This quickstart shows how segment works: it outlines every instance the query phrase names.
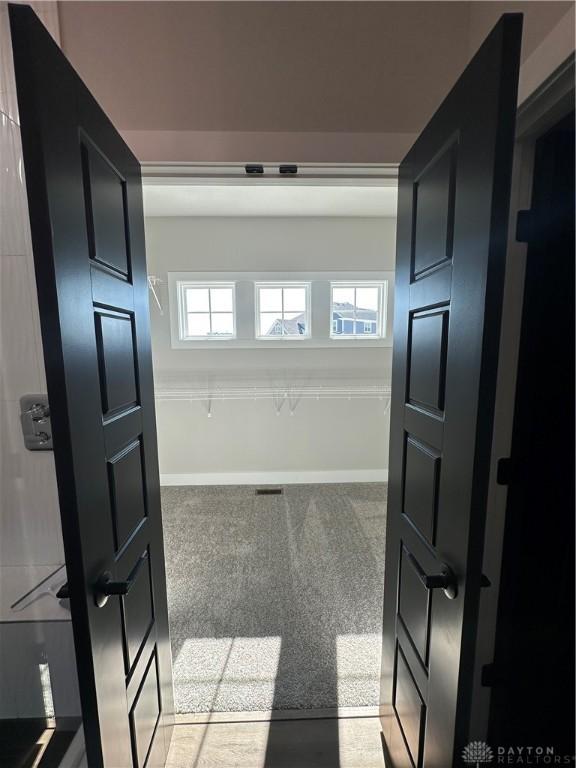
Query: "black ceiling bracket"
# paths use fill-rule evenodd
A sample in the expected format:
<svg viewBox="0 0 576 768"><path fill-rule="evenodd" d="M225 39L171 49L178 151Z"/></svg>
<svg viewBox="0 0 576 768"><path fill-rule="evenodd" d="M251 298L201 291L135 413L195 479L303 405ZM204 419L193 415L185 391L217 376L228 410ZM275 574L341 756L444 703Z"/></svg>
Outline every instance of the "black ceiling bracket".
<svg viewBox="0 0 576 768"><path fill-rule="evenodd" d="M264 168L262 164L246 164L245 167L245 171L247 175L260 175L264 174Z"/></svg>

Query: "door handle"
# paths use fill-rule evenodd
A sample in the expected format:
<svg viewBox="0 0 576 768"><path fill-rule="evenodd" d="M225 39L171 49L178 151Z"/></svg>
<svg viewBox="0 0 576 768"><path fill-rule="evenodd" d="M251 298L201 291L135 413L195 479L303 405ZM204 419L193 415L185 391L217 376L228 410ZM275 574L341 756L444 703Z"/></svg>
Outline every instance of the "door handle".
<svg viewBox="0 0 576 768"><path fill-rule="evenodd" d="M60 600L67 599L71 598L70 597L68 582L66 582L66 583L62 585L58 591L56 593L56 597Z"/></svg>
<svg viewBox="0 0 576 768"><path fill-rule="evenodd" d="M129 576L127 580L113 580L112 575L110 571L105 571L99 578L95 586L95 602L98 607L104 607L108 601L110 596L124 596L128 595L136 580L140 568L142 564L147 558L147 553L144 553L139 559Z"/></svg>
<svg viewBox="0 0 576 768"><path fill-rule="evenodd" d="M115 595L124 596L128 594L134 582L133 577L123 581L113 581L111 572L105 571L98 580L95 586L95 602L98 607L104 607L108 601L109 597Z"/></svg>
<svg viewBox="0 0 576 768"><path fill-rule="evenodd" d="M440 573L430 575L426 573L413 555L408 553L410 561L423 585L429 590L436 589L443 589L446 596L450 599L454 599L457 595L457 580L455 575L451 568L445 564L441 565Z"/></svg>

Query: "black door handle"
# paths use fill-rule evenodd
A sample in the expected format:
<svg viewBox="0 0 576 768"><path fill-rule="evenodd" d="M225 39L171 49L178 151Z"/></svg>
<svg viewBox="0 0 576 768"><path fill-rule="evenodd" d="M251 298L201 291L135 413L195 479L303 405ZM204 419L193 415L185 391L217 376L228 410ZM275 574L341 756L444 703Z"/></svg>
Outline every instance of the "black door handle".
<svg viewBox="0 0 576 768"><path fill-rule="evenodd" d="M113 580L112 575L110 571L105 571L98 580L95 586L95 602L98 607L104 607L108 601L109 596L124 596L128 595L135 582L139 570L144 560L147 560L147 552L139 558L139 560L126 580Z"/></svg>
<svg viewBox="0 0 576 768"><path fill-rule="evenodd" d="M68 582L66 582L66 583L62 585L58 591L56 593L56 597L61 600L64 599L69 599L70 597Z"/></svg>
<svg viewBox="0 0 576 768"><path fill-rule="evenodd" d="M454 599L457 595L457 580L455 575L451 568L445 564L441 565L440 573L430 575L426 573L412 554L408 553L410 561L423 585L429 590L436 589L443 589L446 596L450 599Z"/></svg>
<svg viewBox="0 0 576 768"><path fill-rule="evenodd" d="M133 579L129 579L124 581L116 581L112 580L112 575L110 571L105 571L98 580L95 586L95 602L98 607L104 607L108 601L108 597L115 595L124 596L128 594L133 583Z"/></svg>

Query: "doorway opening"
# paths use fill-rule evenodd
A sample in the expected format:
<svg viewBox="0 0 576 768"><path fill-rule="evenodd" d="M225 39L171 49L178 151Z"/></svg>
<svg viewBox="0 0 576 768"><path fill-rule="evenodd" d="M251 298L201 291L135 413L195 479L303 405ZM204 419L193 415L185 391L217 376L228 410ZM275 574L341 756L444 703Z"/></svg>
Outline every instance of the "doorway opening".
<svg viewBox="0 0 576 768"><path fill-rule="evenodd" d="M301 167L286 180L275 166L256 178L240 166L230 168L144 169L144 197L159 454L176 711L181 718L253 712L305 717L345 712L376 717L379 696L395 243L396 189L395 169L384 167Z"/></svg>

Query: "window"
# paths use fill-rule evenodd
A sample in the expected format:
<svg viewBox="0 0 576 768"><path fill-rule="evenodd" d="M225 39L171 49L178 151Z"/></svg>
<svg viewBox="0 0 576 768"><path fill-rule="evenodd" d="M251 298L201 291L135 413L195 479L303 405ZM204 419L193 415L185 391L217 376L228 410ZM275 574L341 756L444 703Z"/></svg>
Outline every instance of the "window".
<svg viewBox="0 0 576 768"><path fill-rule="evenodd" d="M298 339L310 337L310 283L256 283L256 334L258 339L276 339L281 338Z"/></svg>
<svg viewBox="0 0 576 768"><path fill-rule="evenodd" d="M303 270L282 272L214 271L184 271L167 273L168 293L168 313L172 349L221 349L290 348L383 347L392 346L391 314L394 287L393 273L389 271L331 271L316 272Z"/></svg>
<svg viewBox="0 0 576 768"><path fill-rule="evenodd" d="M214 340L235 338L235 284L214 282L210 284L187 282L179 282L178 287L179 303L178 301L180 336L180 340L198 340L207 339Z"/></svg>
<svg viewBox="0 0 576 768"><path fill-rule="evenodd" d="M383 334L383 308L385 296L386 283L376 282L353 283L331 282L331 338L380 338Z"/></svg>

